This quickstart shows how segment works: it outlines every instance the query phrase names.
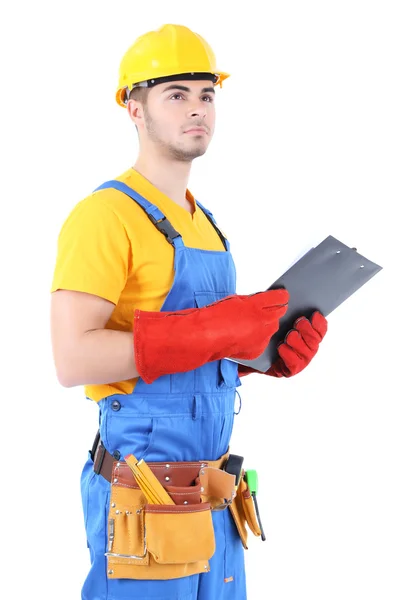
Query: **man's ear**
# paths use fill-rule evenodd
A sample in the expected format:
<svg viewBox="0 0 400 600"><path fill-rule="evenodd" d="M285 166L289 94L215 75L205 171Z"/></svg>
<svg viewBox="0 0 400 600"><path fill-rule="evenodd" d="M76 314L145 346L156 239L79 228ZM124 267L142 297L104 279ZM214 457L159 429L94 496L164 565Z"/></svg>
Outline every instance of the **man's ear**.
<svg viewBox="0 0 400 600"><path fill-rule="evenodd" d="M129 116L139 130L144 122L144 111L143 106L138 100L129 99L126 108L128 112Z"/></svg>

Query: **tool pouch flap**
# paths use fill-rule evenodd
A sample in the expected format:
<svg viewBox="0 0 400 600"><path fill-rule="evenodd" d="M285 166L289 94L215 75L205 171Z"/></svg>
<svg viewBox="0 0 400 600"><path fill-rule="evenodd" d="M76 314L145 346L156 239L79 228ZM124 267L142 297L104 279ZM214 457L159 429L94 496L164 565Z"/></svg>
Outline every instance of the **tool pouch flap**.
<svg viewBox="0 0 400 600"><path fill-rule="evenodd" d="M253 499L251 495L247 484L244 478L244 472L243 470L235 498L231 506L229 507L244 548L248 548L247 544L248 536L246 525L255 536L261 536L261 531L258 522Z"/></svg>
<svg viewBox="0 0 400 600"><path fill-rule="evenodd" d="M145 504L145 523L147 547L157 563L168 564L181 564L202 561L207 562L215 552L215 540L210 503L200 503L199 504L177 505Z"/></svg>
<svg viewBox="0 0 400 600"><path fill-rule="evenodd" d="M203 495L205 500L210 502L214 511L218 508L228 506L232 501L236 494L235 483L235 476L220 469L206 466L200 470L199 477Z"/></svg>
<svg viewBox="0 0 400 600"><path fill-rule="evenodd" d="M261 536L261 531L258 522L253 499L250 492L246 482L242 477L238 490L238 495L243 508L243 511L248 525L252 533L256 536Z"/></svg>

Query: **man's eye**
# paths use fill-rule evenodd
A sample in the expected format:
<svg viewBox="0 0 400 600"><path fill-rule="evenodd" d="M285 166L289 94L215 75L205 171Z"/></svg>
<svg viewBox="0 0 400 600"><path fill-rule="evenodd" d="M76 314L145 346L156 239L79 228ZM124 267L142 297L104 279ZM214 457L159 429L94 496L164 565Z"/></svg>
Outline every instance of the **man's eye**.
<svg viewBox="0 0 400 600"><path fill-rule="evenodd" d="M213 102L214 100L213 96L209 95L205 95L207 96L203 96L203 100L207 100L209 102ZM184 97L181 93L178 93L174 94L169 98L173 99L180 98L184 98Z"/></svg>

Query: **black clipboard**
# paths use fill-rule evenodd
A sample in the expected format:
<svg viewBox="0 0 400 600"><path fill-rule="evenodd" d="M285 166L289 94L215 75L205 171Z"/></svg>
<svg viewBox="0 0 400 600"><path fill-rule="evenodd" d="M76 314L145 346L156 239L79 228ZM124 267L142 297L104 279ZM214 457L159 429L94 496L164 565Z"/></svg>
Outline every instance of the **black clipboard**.
<svg viewBox="0 0 400 600"><path fill-rule="evenodd" d="M330 235L318 245L312 248L305 254L267 289L286 288L290 295L288 310L280 321L280 327L271 339L267 347L260 356L252 360L229 358L229 360L248 366L265 373L278 356L276 348L279 342L283 340L287 332L291 329L296 318L304 315L309 318L316 309L326 317L378 273L382 267L358 253L356 248L351 248Z"/></svg>

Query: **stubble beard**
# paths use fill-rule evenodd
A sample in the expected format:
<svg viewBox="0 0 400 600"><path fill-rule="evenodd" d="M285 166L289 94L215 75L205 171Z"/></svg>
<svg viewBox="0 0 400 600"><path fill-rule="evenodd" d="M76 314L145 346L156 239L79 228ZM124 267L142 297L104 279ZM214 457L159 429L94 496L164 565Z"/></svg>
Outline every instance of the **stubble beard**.
<svg viewBox="0 0 400 600"><path fill-rule="evenodd" d="M148 109L145 105L144 110L144 118L148 135L151 141L161 148L162 153L170 159L181 162L190 162L206 153L206 148L201 145L195 146L191 149L187 149L167 142L161 138L157 131L156 123L149 113Z"/></svg>

